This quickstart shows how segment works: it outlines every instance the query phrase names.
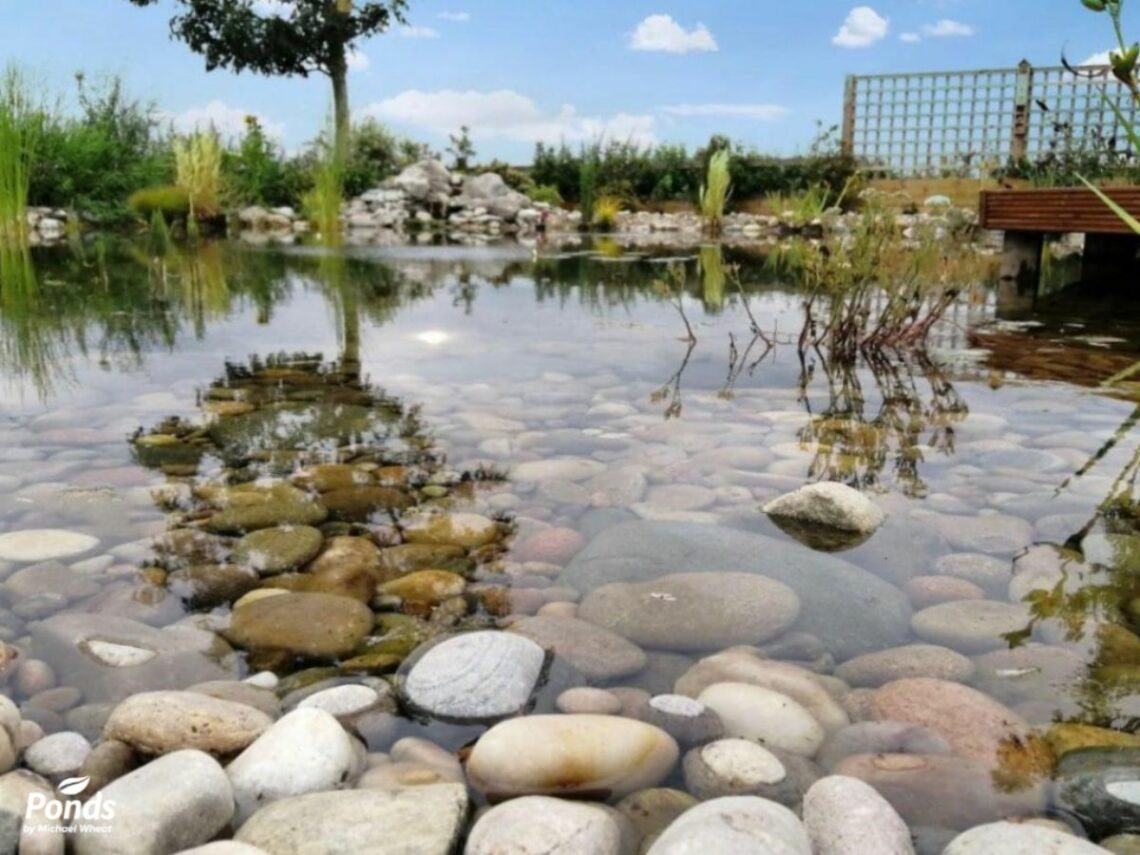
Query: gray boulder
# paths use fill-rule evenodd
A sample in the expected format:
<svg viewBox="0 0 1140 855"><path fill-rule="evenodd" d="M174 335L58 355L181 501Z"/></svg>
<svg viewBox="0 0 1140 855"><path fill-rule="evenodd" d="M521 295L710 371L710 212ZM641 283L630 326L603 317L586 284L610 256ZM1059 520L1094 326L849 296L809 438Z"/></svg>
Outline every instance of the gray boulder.
<svg viewBox="0 0 1140 855"><path fill-rule="evenodd" d="M472 208L485 208L486 212L505 221L512 222L517 218L520 211L530 206L530 199L523 194L511 189L497 173L488 172L480 175L468 176L464 178L461 194L451 202L455 207Z"/></svg>
<svg viewBox="0 0 1140 855"><path fill-rule="evenodd" d="M451 175L439 160L424 160L408 167L388 182L388 187L402 190L407 197L416 202L425 203L441 195L446 196L450 194L451 186Z"/></svg>

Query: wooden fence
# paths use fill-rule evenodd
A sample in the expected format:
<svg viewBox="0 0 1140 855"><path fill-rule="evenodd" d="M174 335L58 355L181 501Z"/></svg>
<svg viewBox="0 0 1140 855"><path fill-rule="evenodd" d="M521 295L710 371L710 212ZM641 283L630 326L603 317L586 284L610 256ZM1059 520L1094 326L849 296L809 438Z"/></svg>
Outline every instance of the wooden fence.
<svg viewBox="0 0 1140 855"><path fill-rule="evenodd" d="M1082 149L1127 152L1131 147L1112 106L1114 102L1128 120L1135 122L1140 113L1127 90L1112 75L1108 66L1087 66L1074 72L1062 67L1035 67L1024 61L1015 68L847 77L842 126L843 149L868 166L897 176L979 175L1015 159L1039 160L1052 151Z"/></svg>

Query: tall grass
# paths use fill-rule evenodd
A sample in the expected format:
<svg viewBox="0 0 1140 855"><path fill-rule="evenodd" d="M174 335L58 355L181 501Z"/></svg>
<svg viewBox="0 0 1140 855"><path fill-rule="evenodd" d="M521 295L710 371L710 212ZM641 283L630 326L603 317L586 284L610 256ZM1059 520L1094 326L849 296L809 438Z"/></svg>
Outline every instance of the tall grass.
<svg viewBox="0 0 1140 855"><path fill-rule="evenodd" d="M313 224L326 244L336 243L340 239L341 225L341 212L344 201L344 165L334 145L324 143L320 151L320 155L313 168L313 187L304 195L302 205L305 215Z"/></svg>
<svg viewBox="0 0 1140 855"><path fill-rule="evenodd" d="M600 147L597 143L583 150L579 179L579 210L582 216L582 222L584 226L588 226L594 222L599 173Z"/></svg>
<svg viewBox="0 0 1140 855"><path fill-rule="evenodd" d="M26 215L30 181L43 126L43 109L33 99L26 80L18 68L12 66L5 71L0 83L0 244L25 242L27 235Z"/></svg>
<svg viewBox="0 0 1140 855"><path fill-rule="evenodd" d="M221 208L222 184L222 164L223 152L216 133L197 133L175 141L174 148L177 186L185 190L189 199L191 219L206 219L217 215Z"/></svg>
<svg viewBox="0 0 1140 855"><path fill-rule="evenodd" d="M711 156L709 161L707 179L701 188L699 198L700 211L709 232L714 235L720 233L728 200L731 194L730 155L728 149L722 149Z"/></svg>

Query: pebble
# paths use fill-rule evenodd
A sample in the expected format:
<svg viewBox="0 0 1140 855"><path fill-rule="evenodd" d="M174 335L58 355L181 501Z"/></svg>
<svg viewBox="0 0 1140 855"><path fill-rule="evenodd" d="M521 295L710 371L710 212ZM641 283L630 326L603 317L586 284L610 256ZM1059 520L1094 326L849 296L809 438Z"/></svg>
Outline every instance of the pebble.
<svg viewBox="0 0 1140 855"><path fill-rule="evenodd" d="M543 796L527 796L493 807L481 816L472 829L467 841L464 855L546 855L622 855L629 835L628 820L616 810L600 805L567 801Z"/></svg>
<svg viewBox="0 0 1140 855"><path fill-rule="evenodd" d="M826 770L832 770L847 757L860 754L892 754L949 755L952 749L942 736L928 728L904 722L882 721L867 721L855 723L831 734L816 754L815 759Z"/></svg>
<svg viewBox="0 0 1140 855"><path fill-rule="evenodd" d="M997 822L978 826L955 837L943 851L943 855L991 855L996 852L1005 855L1099 855L1103 855L1108 850L1068 833L1027 823Z"/></svg>
<svg viewBox="0 0 1140 855"><path fill-rule="evenodd" d="M835 676L854 687L878 687L897 679L912 677L929 677L957 682L968 683L973 676L975 669L973 662L967 657L946 647L924 644L915 644L863 655L847 661L835 669Z"/></svg>
<svg viewBox="0 0 1140 855"><path fill-rule="evenodd" d="M561 566L569 562L585 545L585 539L576 530L564 528L550 528L536 533L522 540L512 548L511 557L518 562L530 562L534 561Z"/></svg>
<svg viewBox="0 0 1140 855"><path fill-rule="evenodd" d="M159 853L177 852L210 841L226 827L234 816L234 795L225 772L215 759L200 751L184 750L165 755L110 783L101 791L104 802L114 802L114 816L106 832L73 835L72 842L76 855L155 855Z"/></svg>
<svg viewBox="0 0 1140 855"><path fill-rule="evenodd" d="M837 775L820 779L809 788L803 799L803 821L811 840L813 855L915 855L908 827L891 805L872 787L860 780Z"/></svg>
<svg viewBox="0 0 1140 855"><path fill-rule="evenodd" d="M631 716L661 729L668 733L684 748L705 744L724 735L724 726L718 714L700 701L683 695L667 694L649 698L631 710Z"/></svg>
<svg viewBox="0 0 1140 855"><path fill-rule="evenodd" d="M753 740L767 746L810 757L816 753L825 738L825 732L809 711L790 697L773 690L745 683L716 683L702 691L697 700L717 714L723 724L725 735Z"/></svg>
<svg viewBox="0 0 1140 855"><path fill-rule="evenodd" d="M493 520L477 514L465 513L454 514L422 514L405 521L403 533L407 542L413 544L438 545L447 545L473 549L488 545L499 537L499 527Z"/></svg>
<svg viewBox="0 0 1140 855"><path fill-rule="evenodd" d="M78 732L64 731L41 738L25 751L23 758L25 764L34 771L53 780L69 776L78 771L92 750L90 742Z"/></svg>
<svg viewBox="0 0 1140 855"><path fill-rule="evenodd" d="M144 692L130 697L114 708L104 728L103 738L119 740L143 754L163 754L184 749L195 749L219 756L234 755L246 748L273 724L272 719L263 712L246 705L187 691L173 692Z"/></svg>
<svg viewBox="0 0 1140 855"><path fill-rule="evenodd" d="M903 590L910 599L915 609L919 610L947 602L970 600L984 600L986 596L985 590L973 582L951 576L919 576L908 580L903 586Z"/></svg>
<svg viewBox="0 0 1140 855"><path fill-rule="evenodd" d="M601 626L639 645L679 652L718 650L740 644L759 644L779 636L795 623L800 611L799 599L790 588L771 579L751 573L707 573L666 576L642 583L615 583L598 588L586 596L579 606L578 614L582 619Z"/></svg>
<svg viewBox="0 0 1140 855"><path fill-rule="evenodd" d="M647 657L641 648L617 634L597 625L575 617L542 614L518 620L510 626L510 631L524 636L563 659L590 680L605 681L636 674L646 667Z"/></svg>
<svg viewBox="0 0 1140 855"><path fill-rule="evenodd" d="M636 790L656 786L666 777L677 761L679 751L676 742L662 730L640 722L614 716L576 715L537 715L507 720L491 728L476 743L468 759L467 772L471 785L494 800L524 795L564 795L589 794L596 797L619 798Z"/></svg>
<svg viewBox="0 0 1140 855"><path fill-rule="evenodd" d="M926 642L945 646L966 654L978 654L1009 647L1006 635L1023 631L1030 625L1031 615L1025 605L989 600L962 600L936 605L916 613L911 622L914 633Z"/></svg>
<svg viewBox="0 0 1140 855"><path fill-rule="evenodd" d="M568 688L558 696L555 703L557 708L560 712L571 714L617 715L622 711L622 700L607 690L585 687Z"/></svg>
<svg viewBox="0 0 1140 855"><path fill-rule="evenodd" d="M94 550L100 543L99 539L83 533L58 529L31 529L0 534L0 560L27 563L46 561L76 557Z"/></svg>
<svg viewBox="0 0 1140 855"><path fill-rule="evenodd" d="M401 693L405 701L415 710L434 718L455 723L489 722L518 714L527 706L544 673L547 655L539 645L521 635L491 631L459 634L436 644L405 664Z"/></svg>
<svg viewBox="0 0 1140 855"><path fill-rule="evenodd" d="M630 822L641 842L640 851L645 851L664 829L688 809L698 804L698 800L688 793L676 789L666 788L651 788L632 793L617 803L616 808Z"/></svg>
<svg viewBox="0 0 1140 855"><path fill-rule="evenodd" d="M691 855L695 853L715 853L719 855L756 855L761 852L776 855L812 855L810 842L802 823L790 809L771 801L749 795L719 798L704 802L681 814L657 839L649 849L647 855Z"/></svg>
<svg viewBox="0 0 1140 855"><path fill-rule="evenodd" d="M865 534L873 533L885 521L885 515L879 507L861 492L846 485L835 482L822 482L805 486L791 493L783 495L764 506L763 510L766 514L824 527Z"/></svg>
<svg viewBox="0 0 1140 855"><path fill-rule="evenodd" d="M257 600L234 610L230 625L224 635L238 647L262 651L282 651L318 659L337 658L353 652L372 628L373 614L367 606L351 598L321 593L288 593Z"/></svg>
<svg viewBox="0 0 1140 855"><path fill-rule="evenodd" d="M383 699L380 693L372 687L358 684L352 684L333 687L320 691L305 698L298 704L296 708L314 708L323 710L342 721L373 709L381 705Z"/></svg>
<svg viewBox="0 0 1140 855"><path fill-rule="evenodd" d="M732 738L715 741L690 751L684 756L682 765L687 790L701 800L737 795L756 795L797 809L805 792L821 775L809 761L785 753L781 756L749 740Z"/></svg>
<svg viewBox="0 0 1140 855"><path fill-rule="evenodd" d="M361 758L358 746L333 716L322 709L295 709L276 722L228 765L226 772L232 785L239 825L268 803L288 797L317 791L340 789L354 784L361 770Z"/></svg>

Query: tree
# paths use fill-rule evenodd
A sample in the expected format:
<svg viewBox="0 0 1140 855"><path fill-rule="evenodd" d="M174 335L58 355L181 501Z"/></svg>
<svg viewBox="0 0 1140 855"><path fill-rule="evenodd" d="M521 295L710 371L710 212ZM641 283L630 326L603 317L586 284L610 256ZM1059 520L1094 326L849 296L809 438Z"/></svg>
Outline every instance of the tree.
<svg viewBox="0 0 1140 855"><path fill-rule="evenodd" d="M355 42L386 30L393 21L403 23L408 0L265 0L173 0L179 10L171 20L171 35L205 57L207 70L225 68L239 73L246 70L270 76L308 76L314 73L325 73L332 81L335 119L335 146L339 158L348 155L350 116L347 80L349 56ZM151 6L161 0L128 0L136 6Z"/></svg>
<svg viewBox="0 0 1140 855"><path fill-rule="evenodd" d="M468 170L470 161L474 159L476 152L470 136L469 126L462 126L458 135L449 135L450 145L447 150L454 160L454 169L459 172L464 172Z"/></svg>

